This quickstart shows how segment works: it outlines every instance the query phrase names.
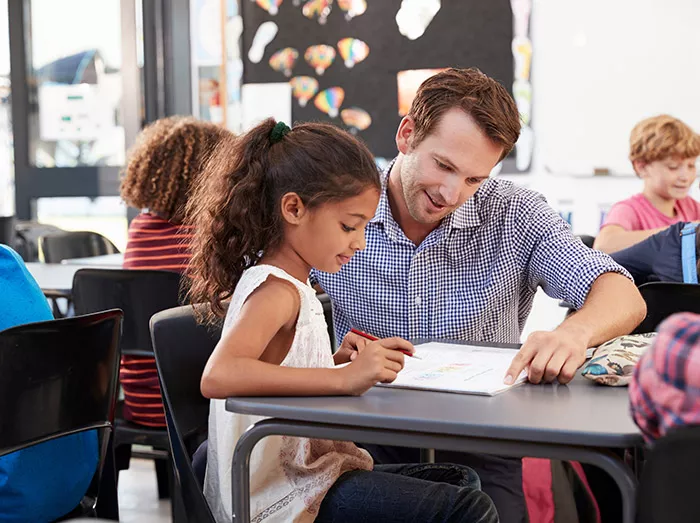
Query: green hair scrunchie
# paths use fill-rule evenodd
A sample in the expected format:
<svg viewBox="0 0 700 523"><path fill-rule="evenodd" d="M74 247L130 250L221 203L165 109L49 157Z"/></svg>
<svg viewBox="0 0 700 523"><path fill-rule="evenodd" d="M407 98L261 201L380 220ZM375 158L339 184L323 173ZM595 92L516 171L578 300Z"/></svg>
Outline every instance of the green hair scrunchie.
<svg viewBox="0 0 700 523"><path fill-rule="evenodd" d="M285 123L280 121L276 123L276 124L270 133L270 142L273 144L280 142L284 136L292 130Z"/></svg>

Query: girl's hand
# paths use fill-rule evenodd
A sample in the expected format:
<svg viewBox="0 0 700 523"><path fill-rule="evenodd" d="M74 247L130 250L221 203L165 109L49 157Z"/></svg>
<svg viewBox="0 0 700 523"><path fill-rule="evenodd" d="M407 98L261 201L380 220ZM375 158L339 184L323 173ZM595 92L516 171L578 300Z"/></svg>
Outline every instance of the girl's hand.
<svg viewBox="0 0 700 523"><path fill-rule="evenodd" d="M339 371L343 373L344 384L343 389L350 395L360 395L379 382L384 383L393 382L404 365L404 354L399 350L403 350L413 353L414 349L411 343L400 338L395 337L367 343L361 348L353 359L351 364Z"/></svg>
<svg viewBox="0 0 700 523"><path fill-rule="evenodd" d="M333 356L335 364L336 365L347 363L354 360L360 350L364 349L365 346L371 342L364 337L349 331L344 338L340 346Z"/></svg>

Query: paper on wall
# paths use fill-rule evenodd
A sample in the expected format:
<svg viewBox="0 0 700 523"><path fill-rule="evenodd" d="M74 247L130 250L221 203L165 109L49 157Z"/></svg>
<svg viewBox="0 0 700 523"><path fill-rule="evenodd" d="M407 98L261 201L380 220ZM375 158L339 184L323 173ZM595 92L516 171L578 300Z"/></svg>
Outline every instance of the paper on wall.
<svg viewBox="0 0 700 523"><path fill-rule="evenodd" d="M242 87L242 130L246 131L270 116L277 121L282 121L291 126L292 122L292 95L290 82L281 83L245 84Z"/></svg>

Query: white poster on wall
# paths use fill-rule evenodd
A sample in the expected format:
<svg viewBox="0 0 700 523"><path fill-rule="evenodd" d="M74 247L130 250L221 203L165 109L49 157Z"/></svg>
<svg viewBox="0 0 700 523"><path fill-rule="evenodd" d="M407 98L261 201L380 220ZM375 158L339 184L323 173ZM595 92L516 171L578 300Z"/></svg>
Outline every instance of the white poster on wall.
<svg viewBox="0 0 700 523"><path fill-rule="evenodd" d="M113 108L101 95L100 85L82 84L71 85L59 84L42 84L38 89L40 139L44 141L57 141L61 140L80 141L95 141L105 134L111 132L115 126Z"/></svg>
<svg viewBox="0 0 700 523"><path fill-rule="evenodd" d="M247 131L265 119L271 117L278 121L282 121L291 126L292 122L292 94L291 85L287 82L281 83L247 84L242 85L242 130Z"/></svg>

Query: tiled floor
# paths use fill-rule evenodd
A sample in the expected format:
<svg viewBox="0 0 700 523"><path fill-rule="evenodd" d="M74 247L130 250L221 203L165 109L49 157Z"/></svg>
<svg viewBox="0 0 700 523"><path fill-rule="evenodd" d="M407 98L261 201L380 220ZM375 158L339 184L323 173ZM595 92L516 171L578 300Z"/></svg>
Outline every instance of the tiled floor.
<svg viewBox="0 0 700 523"><path fill-rule="evenodd" d="M120 519L121 523L165 523L171 521L170 500L158 500L154 461L139 459L131 459L130 468L120 472L119 481L119 497Z"/></svg>
<svg viewBox="0 0 700 523"><path fill-rule="evenodd" d="M158 501L157 486L153 461L137 459L132 459L128 470L120 472L119 489L120 521L124 523L165 523L170 521L170 504L168 500ZM527 321L523 334L523 339L531 332L535 330L550 330L557 326L564 318L566 310L558 306L558 301L550 299L540 290L536 297L532 313Z"/></svg>

